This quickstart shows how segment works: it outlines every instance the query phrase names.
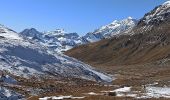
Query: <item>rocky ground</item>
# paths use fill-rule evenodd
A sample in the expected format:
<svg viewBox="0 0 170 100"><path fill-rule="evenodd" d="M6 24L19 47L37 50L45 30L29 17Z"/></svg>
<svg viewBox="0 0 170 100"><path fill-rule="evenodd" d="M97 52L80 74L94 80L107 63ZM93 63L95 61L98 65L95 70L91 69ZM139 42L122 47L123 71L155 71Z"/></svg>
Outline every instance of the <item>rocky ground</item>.
<svg viewBox="0 0 170 100"><path fill-rule="evenodd" d="M170 82L167 80L170 80L169 75L170 77L169 70L169 66L156 66L149 64L145 64L147 65L140 65L118 66L113 66L111 71L111 69L103 70L106 72L112 74L116 78L111 84L107 84L97 83L93 81L89 81L75 78L69 79L71 78L57 78L51 77L51 79L45 77L40 80L35 78L34 77L30 79L26 79L19 77L11 76L13 77L17 80L17 84L7 84L1 83L1 86L8 88L8 89L17 91L18 93L23 95L23 97L28 99L29 100L50 100L53 98L55 100L56 97L61 97L66 96L71 99L88 100L132 100L136 99L143 100L143 99L148 100L168 100L170 96L168 93L170 92ZM166 93L162 92L166 90ZM51 99L47 99L47 97L49 98Z"/></svg>

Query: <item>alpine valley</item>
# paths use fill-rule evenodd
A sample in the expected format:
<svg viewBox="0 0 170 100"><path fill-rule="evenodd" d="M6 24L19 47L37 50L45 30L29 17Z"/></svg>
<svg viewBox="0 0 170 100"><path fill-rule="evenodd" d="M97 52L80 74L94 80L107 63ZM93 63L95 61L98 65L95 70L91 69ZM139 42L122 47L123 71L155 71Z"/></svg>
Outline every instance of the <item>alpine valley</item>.
<svg viewBox="0 0 170 100"><path fill-rule="evenodd" d="M57 29L53 31L41 32L34 28L26 29L19 33L3 25L0 25L0 100L68 100L66 99L74 100L120 100L166 100L170 99L170 24L170 1L168 1L158 6L151 11L147 13L140 19L134 19L131 17L121 20L116 20L93 31L88 33L83 36L79 36L77 32L71 33L67 32L63 29Z"/></svg>

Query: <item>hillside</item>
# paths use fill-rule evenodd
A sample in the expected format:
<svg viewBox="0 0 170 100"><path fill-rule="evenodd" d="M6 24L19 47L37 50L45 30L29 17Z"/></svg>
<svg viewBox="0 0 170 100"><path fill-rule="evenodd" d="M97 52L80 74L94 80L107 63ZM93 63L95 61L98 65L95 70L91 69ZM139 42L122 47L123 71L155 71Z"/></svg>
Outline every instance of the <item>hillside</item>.
<svg viewBox="0 0 170 100"><path fill-rule="evenodd" d="M164 4L157 7L153 10L145 15L139 22L129 33L130 34L115 37L111 39L107 39L94 43L86 45L84 45L74 48L71 50L66 52L67 55L74 57L95 66L105 66L124 65L141 64L150 63L163 62L165 63L169 61L170 47L170 18L169 14L170 16L169 9L170 11L169 3L164 3ZM149 18L148 16L153 16Z"/></svg>

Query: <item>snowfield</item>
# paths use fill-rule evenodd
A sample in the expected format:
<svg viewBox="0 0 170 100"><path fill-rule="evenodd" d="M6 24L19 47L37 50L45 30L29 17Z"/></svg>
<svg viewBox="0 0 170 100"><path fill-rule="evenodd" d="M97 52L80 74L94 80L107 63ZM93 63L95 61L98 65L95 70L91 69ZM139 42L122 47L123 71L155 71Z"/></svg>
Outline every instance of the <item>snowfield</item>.
<svg viewBox="0 0 170 100"><path fill-rule="evenodd" d="M66 55L56 53L52 51L48 50L48 48L41 46L42 45L32 43L28 41L15 40L11 40L4 38L5 39L1 39L0 44L0 61L1 65L0 66L0 70L5 70L13 74L18 76L22 76L27 78L33 75L37 76L38 75L49 73L54 73L52 74L60 75L66 77L73 77L89 79L89 80L106 81L110 82L113 79L108 76L104 74L98 72L94 70L88 65L81 62L75 59L65 56Z"/></svg>

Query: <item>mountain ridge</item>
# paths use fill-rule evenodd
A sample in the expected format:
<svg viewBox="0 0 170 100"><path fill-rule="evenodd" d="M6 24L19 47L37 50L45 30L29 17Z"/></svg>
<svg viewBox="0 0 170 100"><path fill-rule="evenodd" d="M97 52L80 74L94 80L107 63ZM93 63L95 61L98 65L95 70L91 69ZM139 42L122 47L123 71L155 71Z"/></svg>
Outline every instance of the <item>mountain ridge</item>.
<svg viewBox="0 0 170 100"><path fill-rule="evenodd" d="M90 32L83 36L79 36L77 33L73 33L65 32L64 29L57 29L53 31L44 32L40 32L33 28L27 29L26 29L19 33L23 36L23 37L31 39L41 43L42 45L43 43L45 47L46 46L54 50L54 51L63 52L67 51L68 50L77 46L89 43L96 42L105 38L110 38L119 35L123 35L127 33L127 31L129 31L136 25L138 21L130 17L126 18L128 19L124 19L119 21L118 20L114 21L110 24L100 27L102 28L97 29L93 32ZM105 34L103 34L107 31L109 31Z"/></svg>
<svg viewBox="0 0 170 100"><path fill-rule="evenodd" d="M79 47L74 48L64 53L72 57L74 57L89 64L96 66L107 66L124 65L154 63L158 62L162 60L165 60L168 62L167 58L169 54L170 34L169 28L170 24L170 14L169 9L170 11L170 6L165 6L170 4L168 2L157 7L151 11L147 13L144 17L140 19L138 23L128 34L131 34L129 35L123 35L118 37L114 37L110 39L106 39L98 42L86 45L83 45ZM152 17L149 19L150 23L145 23L145 19L147 19L147 16L151 16L160 9L161 9L161 14L156 14ZM164 19L160 21L160 17ZM162 9L165 8L167 9Z"/></svg>

